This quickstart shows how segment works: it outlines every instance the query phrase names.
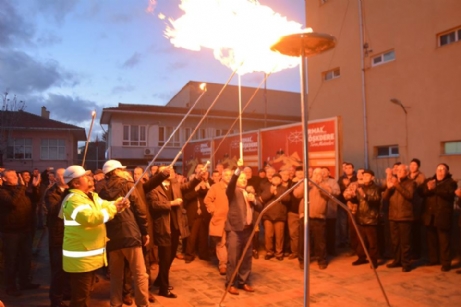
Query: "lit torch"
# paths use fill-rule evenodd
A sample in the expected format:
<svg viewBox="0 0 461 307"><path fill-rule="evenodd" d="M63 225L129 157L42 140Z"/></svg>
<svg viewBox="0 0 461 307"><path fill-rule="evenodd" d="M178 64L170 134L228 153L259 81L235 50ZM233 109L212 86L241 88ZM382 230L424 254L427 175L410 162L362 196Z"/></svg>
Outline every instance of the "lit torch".
<svg viewBox="0 0 461 307"><path fill-rule="evenodd" d="M93 110L91 114L92 114L92 119L88 135L86 143L83 157L82 162L82 167L84 167L85 163L86 156L88 148L89 143L91 136L93 126L96 115L96 111Z"/></svg>

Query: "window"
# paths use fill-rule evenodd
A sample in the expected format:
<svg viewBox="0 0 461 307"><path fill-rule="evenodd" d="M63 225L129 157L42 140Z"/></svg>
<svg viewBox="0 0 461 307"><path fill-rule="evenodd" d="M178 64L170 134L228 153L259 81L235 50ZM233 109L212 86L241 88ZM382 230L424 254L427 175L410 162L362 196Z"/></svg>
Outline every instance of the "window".
<svg viewBox="0 0 461 307"><path fill-rule="evenodd" d="M399 155L399 150L398 145L391 145L387 146L380 146L376 147L377 157L398 157Z"/></svg>
<svg viewBox="0 0 461 307"><path fill-rule="evenodd" d="M451 141L449 142L444 142L442 143L443 147L443 154L461 154L461 141Z"/></svg>
<svg viewBox="0 0 461 307"><path fill-rule="evenodd" d="M376 56L372 57L372 66L376 66L379 65L395 60L395 51L393 50L386 52Z"/></svg>
<svg viewBox="0 0 461 307"><path fill-rule="evenodd" d="M32 159L32 139L13 139L15 140L11 140L8 144L7 151L7 158L9 159L20 160L25 160Z"/></svg>
<svg viewBox="0 0 461 307"><path fill-rule="evenodd" d="M65 140L63 139L42 139L41 141L40 154L40 159L45 160L65 160L66 156L66 151Z"/></svg>
<svg viewBox="0 0 461 307"><path fill-rule="evenodd" d="M191 134L192 129L190 128L184 128L184 141L187 141L189 138Z"/></svg>
<svg viewBox="0 0 461 307"><path fill-rule="evenodd" d="M439 34L438 37L438 41L439 47L453 43L461 40L461 27L458 28L447 32L442 33L444 34Z"/></svg>
<svg viewBox="0 0 461 307"><path fill-rule="evenodd" d="M229 132L229 134L233 134L234 131L233 130L223 129L216 129L215 132L215 136L217 137L222 136L226 136Z"/></svg>
<svg viewBox="0 0 461 307"><path fill-rule="evenodd" d="M121 143L125 146L146 146L147 144L147 139L146 126L130 125L124 125L123 128L123 143Z"/></svg>
<svg viewBox="0 0 461 307"><path fill-rule="evenodd" d="M172 134L175 128L171 127L159 127L159 139L158 144L159 146L163 146L168 139ZM180 145L180 137L178 132L176 132L170 141L167 145L168 146L175 147L179 147Z"/></svg>
<svg viewBox="0 0 461 307"><path fill-rule="evenodd" d="M340 69L338 68L334 69L329 71L323 72L323 77L325 81L331 80L336 78L340 77Z"/></svg>
<svg viewBox="0 0 461 307"><path fill-rule="evenodd" d="M196 132L194 136L193 137L194 140L198 140L207 138L207 130L204 128L199 128Z"/></svg>

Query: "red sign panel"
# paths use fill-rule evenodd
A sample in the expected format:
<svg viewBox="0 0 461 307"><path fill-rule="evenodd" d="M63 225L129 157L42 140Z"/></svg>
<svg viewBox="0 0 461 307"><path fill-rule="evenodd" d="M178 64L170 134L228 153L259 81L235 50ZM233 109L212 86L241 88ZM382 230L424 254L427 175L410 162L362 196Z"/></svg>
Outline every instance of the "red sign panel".
<svg viewBox="0 0 461 307"><path fill-rule="evenodd" d="M224 168L230 167L231 168L237 166L237 161L240 157L240 135L228 136L224 141L222 137L214 140L214 161L215 165L219 163L223 164ZM245 166L249 166L252 167L254 172L256 172L258 168L258 132L242 133L243 155L243 159Z"/></svg>
<svg viewBox="0 0 461 307"><path fill-rule="evenodd" d="M204 164L210 159L211 153L211 143L210 139L205 141L200 141L192 143L188 143L184 149L183 158L183 175L188 177L194 173L195 168L197 164Z"/></svg>

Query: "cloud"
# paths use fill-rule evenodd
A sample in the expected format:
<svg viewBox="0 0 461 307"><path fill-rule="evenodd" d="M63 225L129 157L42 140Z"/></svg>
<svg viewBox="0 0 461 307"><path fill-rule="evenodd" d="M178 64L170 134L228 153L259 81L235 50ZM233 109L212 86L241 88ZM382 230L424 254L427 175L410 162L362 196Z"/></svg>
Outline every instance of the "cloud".
<svg viewBox="0 0 461 307"><path fill-rule="evenodd" d="M49 110L51 114L51 118L61 121L76 124L78 125L80 123L91 119L91 115L92 111L96 110L97 114L100 115L101 109L95 101L88 100L77 97L73 97L66 95L56 94L50 93L47 98L43 98L40 102Z"/></svg>
<svg viewBox="0 0 461 307"><path fill-rule="evenodd" d="M16 10L11 4L11 1L5 0L0 0L0 46L3 47L7 47L19 42L30 42L30 41L34 34L34 30L33 26L25 21L24 19Z"/></svg>
<svg viewBox="0 0 461 307"><path fill-rule="evenodd" d="M10 90L19 94L26 94L38 91L43 91L48 89L53 86L72 85L76 85L79 81L76 75L72 73L64 71L55 60L49 60L45 62L39 62L22 51L4 50L0 49L0 85Z"/></svg>
<svg viewBox="0 0 461 307"><path fill-rule="evenodd" d="M161 92L152 94L152 97L155 98L162 100L166 103L167 102L174 96L175 92L173 91L169 91L167 92Z"/></svg>
<svg viewBox="0 0 461 307"><path fill-rule="evenodd" d="M111 21L114 23L123 23L121 24L131 23L133 19L133 17L127 14L119 13L121 14L115 14L111 16Z"/></svg>
<svg viewBox="0 0 461 307"><path fill-rule="evenodd" d="M44 16L48 17L52 17L58 24L62 24L62 23L67 15L72 12L74 8L80 0L64 0L66 1L58 0L41 0L36 2L36 8L39 12L43 13Z"/></svg>
<svg viewBox="0 0 461 307"><path fill-rule="evenodd" d="M130 58L123 63L122 67L125 68L132 68L139 64L142 58L142 56L140 53L136 52L130 57Z"/></svg>
<svg viewBox="0 0 461 307"><path fill-rule="evenodd" d="M180 70L188 66L188 63L186 62L174 62L169 64L167 69L171 71L175 71Z"/></svg>
<svg viewBox="0 0 461 307"><path fill-rule="evenodd" d="M47 32L45 33L44 33L37 38L37 43L42 46L49 46L58 44L62 42L62 38L58 36L51 32Z"/></svg>
<svg viewBox="0 0 461 307"><path fill-rule="evenodd" d="M116 86L112 89L111 94L115 95L127 92L131 92L135 90L135 87L131 85L127 85L123 86Z"/></svg>

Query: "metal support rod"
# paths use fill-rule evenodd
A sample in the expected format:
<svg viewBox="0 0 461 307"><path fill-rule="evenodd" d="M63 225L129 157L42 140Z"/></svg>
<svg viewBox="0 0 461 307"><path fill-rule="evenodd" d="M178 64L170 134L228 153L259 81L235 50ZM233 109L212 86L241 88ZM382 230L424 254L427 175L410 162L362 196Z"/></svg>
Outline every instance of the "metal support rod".
<svg viewBox="0 0 461 307"><path fill-rule="evenodd" d="M387 306L391 306L388 298L376 270L373 265L372 261L365 244L362 236L359 230L356 222L354 218L354 217L349 209L345 204L340 201L330 193L324 189L316 183L313 180L309 179L310 183L311 183L315 186L323 193L329 198L342 207L348 214L351 220L358 237L372 269L376 278L382 293L386 301L387 305Z"/></svg>
<svg viewBox="0 0 461 307"><path fill-rule="evenodd" d="M211 155L211 159L213 159L218 149L219 149L223 142L227 137L230 133L230 132L235 125L239 119L238 116L231 125L227 132L221 140L214 150L213 154ZM265 84L265 82L270 75L271 73L267 74L265 74L265 78L264 79L258 86L251 97L250 98L245 105L242 110L243 113L246 109L248 107L255 97L257 93L261 87L264 82Z"/></svg>
<svg viewBox="0 0 461 307"><path fill-rule="evenodd" d="M251 245L252 244L252 240L256 231L256 227L253 226L253 229L244 248L241 256L231 277L224 293L218 305L219 307L224 306L222 305L221 305L225 298L227 294L230 287L231 287L234 280L240 267L243 262L243 259L246 252ZM278 202L295 188L299 185L300 185L302 181L298 181L298 182L288 189L283 193L276 199L267 205L260 213L257 219L254 224L254 225L258 225L262 218L262 217L267 210L271 208L274 204Z"/></svg>
<svg viewBox="0 0 461 307"><path fill-rule="evenodd" d="M243 64L243 62L242 62L239 67L238 67L234 70L229 78L220 91L215 99L208 108L204 115L203 116L192 132L187 140L183 145L181 149L176 156L170 166L173 166L176 161L177 161L179 157L183 152L185 148L192 138L204 120L207 116L211 109L215 104L222 94L224 90L227 86L235 74L238 70Z"/></svg>
<svg viewBox="0 0 461 307"><path fill-rule="evenodd" d="M242 114L242 101L241 82L241 77L239 73L238 78L238 85L239 105L239 132L240 136L239 147L240 159L244 160L243 159L243 133Z"/></svg>
<svg viewBox="0 0 461 307"><path fill-rule="evenodd" d="M145 175L151 166L156 160L160 154L175 134L179 129L185 120L189 115L194 108L206 92L206 84L205 87L201 89L203 90L202 94L198 97L192 106L188 111L180 122L175 129L164 143L162 147L159 149L157 153L151 161L147 166L141 176L136 180L134 184L127 194L125 195L124 199L127 199L132 194L134 190L137 185Z"/></svg>
<svg viewBox="0 0 461 307"><path fill-rule="evenodd" d="M309 211L308 192L308 184L307 180L309 177L308 171L309 167L308 150L308 111L306 97L306 62L305 49L301 47L301 54L300 77L301 99L302 128L303 140L303 154L304 168L303 166L305 180L303 180L304 184L304 197L303 201L304 211L304 261L304 306L309 306L310 286L309 269L310 255L309 232L309 224L308 215Z"/></svg>
<svg viewBox="0 0 461 307"><path fill-rule="evenodd" d="M82 162L82 167L84 167L85 163L86 156L89 144L89 143L91 136L93 126L96 115L96 113L94 110L92 113L92 119L88 135L86 143L83 157Z"/></svg>

